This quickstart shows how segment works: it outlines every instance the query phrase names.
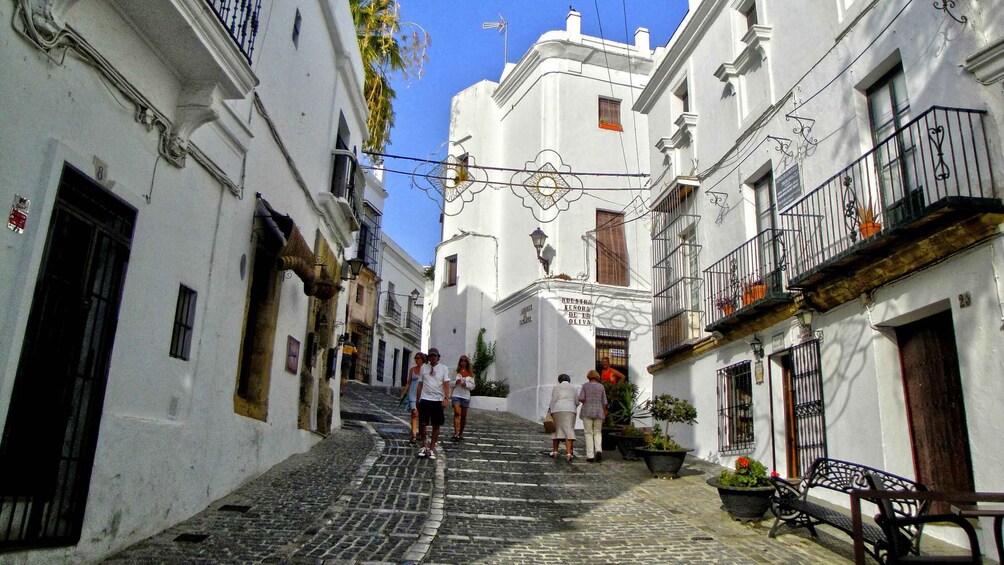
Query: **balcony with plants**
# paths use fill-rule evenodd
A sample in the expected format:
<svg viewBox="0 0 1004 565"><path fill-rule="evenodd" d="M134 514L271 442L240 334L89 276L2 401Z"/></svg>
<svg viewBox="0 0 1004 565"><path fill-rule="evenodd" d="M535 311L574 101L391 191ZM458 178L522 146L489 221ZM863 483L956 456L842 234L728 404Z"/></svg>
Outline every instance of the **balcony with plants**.
<svg viewBox="0 0 1004 565"><path fill-rule="evenodd" d="M1004 204L994 174L985 122L986 111L934 106L901 128L779 215L787 234L789 286L806 292L806 300L819 310L826 310L989 237L1004 219Z"/></svg>
<svg viewBox="0 0 1004 565"><path fill-rule="evenodd" d="M787 289L784 275L787 267L787 253L783 229L766 229L728 254L704 271L704 285L706 292L707 331L725 333L776 310L781 306L791 303L792 295Z"/></svg>

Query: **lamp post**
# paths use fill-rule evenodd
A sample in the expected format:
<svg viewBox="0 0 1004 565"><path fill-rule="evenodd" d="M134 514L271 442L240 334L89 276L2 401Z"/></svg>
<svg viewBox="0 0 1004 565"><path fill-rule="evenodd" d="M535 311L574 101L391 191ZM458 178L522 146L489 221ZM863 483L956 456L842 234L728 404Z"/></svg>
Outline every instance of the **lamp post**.
<svg viewBox="0 0 1004 565"><path fill-rule="evenodd" d="M534 247L536 250L537 257L544 269L545 275L549 276L549 261L542 256L541 253L547 239L547 235L538 226L530 235Z"/></svg>
<svg viewBox="0 0 1004 565"><path fill-rule="evenodd" d="M342 280L352 280L356 278L365 264L364 260L360 258L355 258L351 259L348 259L343 265L341 276Z"/></svg>

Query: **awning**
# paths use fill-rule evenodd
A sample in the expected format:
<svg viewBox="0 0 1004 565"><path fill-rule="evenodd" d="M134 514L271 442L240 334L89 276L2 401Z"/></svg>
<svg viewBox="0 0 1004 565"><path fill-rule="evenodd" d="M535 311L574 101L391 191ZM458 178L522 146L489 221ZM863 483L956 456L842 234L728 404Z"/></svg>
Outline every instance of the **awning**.
<svg viewBox="0 0 1004 565"><path fill-rule="evenodd" d="M282 241L278 251L277 264L277 269L281 271L291 270L304 282L304 293L308 296L314 296L316 289L316 259L294 222L288 215L280 214L274 210L268 202L258 194L256 207L258 214L268 227L271 235Z"/></svg>

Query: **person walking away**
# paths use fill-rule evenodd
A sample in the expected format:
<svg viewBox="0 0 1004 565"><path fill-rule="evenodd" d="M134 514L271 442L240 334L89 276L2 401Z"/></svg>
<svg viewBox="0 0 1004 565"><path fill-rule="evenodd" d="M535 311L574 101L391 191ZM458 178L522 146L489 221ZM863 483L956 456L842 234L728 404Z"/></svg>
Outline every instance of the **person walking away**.
<svg viewBox="0 0 1004 565"><path fill-rule="evenodd" d="M404 402L406 396L408 401L408 407L411 417L411 434L410 443L414 445L417 441L418 429L418 412L417 405L418 397L417 395L418 385L421 379L421 368L427 359L425 354L421 352L416 352L414 359L416 365L410 369L407 374L407 380L404 384L401 397L399 401Z"/></svg>
<svg viewBox="0 0 1004 565"><path fill-rule="evenodd" d="M556 458L558 454L559 440L565 440L566 460L571 461L574 457L574 447L575 433L574 426L577 406L579 405L579 399L574 387L570 382L570 376L566 374L559 374L558 379L558 385L552 389L552 394L548 410L551 414L555 424L555 432L551 433L552 445L551 458Z"/></svg>
<svg viewBox="0 0 1004 565"><path fill-rule="evenodd" d="M604 383L609 382L614 384L618 384L627 380L626 376L618 370L611 366L609 357L602 357L601 360L602 371L601 376L601 381Z"/></svg>
<svg viewBox="0 0 1004 565"><path fill-rule="evenodd" d="M583 385L579 393L578 399L581 404L580 416L584 425L587 462L599 462L602 458L602 424L607 414L608 405L604 387L600 382L600 375L594 370L590 370L587 374L588 382Z"/></svg>
<svg viewBox="0 0 1004 565"><path fill-rule="evenodd" d="M453 442L463 441L463 433L465 429L471 397L471 392L474 388L475 382L469 359L466 355L462 355L458 361L451 394L451 399L453 406Z"/></svg>
<svg viewBox="0 0 1004 565"><path fill-rule="evenodd" d="M440 428L444 422L444 409L447 404L450 382L449 369L439 364L440 356L437 348L430 348L427 355L429 363L421 367L421 378L417 389L419 421L419 438L421 446L417 456L436 459L435 448L439 438ZM426 445L426 428L430 423L432 427L430 444Z"/></svg>

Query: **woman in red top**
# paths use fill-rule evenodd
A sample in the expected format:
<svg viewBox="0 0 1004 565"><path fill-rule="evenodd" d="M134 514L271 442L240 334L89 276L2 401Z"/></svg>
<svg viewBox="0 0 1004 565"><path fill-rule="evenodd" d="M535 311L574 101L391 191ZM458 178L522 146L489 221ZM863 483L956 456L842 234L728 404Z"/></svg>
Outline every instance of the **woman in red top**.
<svg viewBox="0 0 1004 565"><path fill-rule="evenodd" d="M610 382L615 384L626 381L626 376L616 369L610 366L610 361L609 357L603 357L601 360L602 369L601 374L601 382Z"/></svg>

